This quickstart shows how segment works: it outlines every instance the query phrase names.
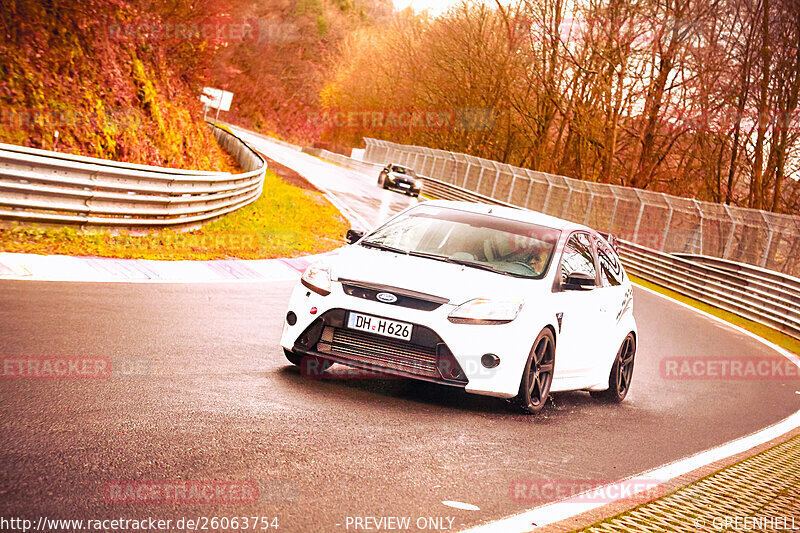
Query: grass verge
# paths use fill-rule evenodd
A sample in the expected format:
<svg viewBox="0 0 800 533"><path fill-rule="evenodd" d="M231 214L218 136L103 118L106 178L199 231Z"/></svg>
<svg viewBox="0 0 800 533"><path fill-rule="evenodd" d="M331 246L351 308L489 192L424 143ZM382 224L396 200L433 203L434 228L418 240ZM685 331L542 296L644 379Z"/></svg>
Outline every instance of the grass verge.
<svg viewBox="0 0 800 533"><path fill-rule="evenodd" d="M142 234L106 231L82 231L71 227L49 228L26 225L18 225L0 230L0 251L26 253L169 260L248 259L286 257L326 252L341 246L349 224L321 193L301 188L285 182L271 171L267 171L264 183L264 191L258 200L247 206L211 222L196 231L180 232L166 229Z"/></svg>
<svg viewBox="0 0 800 533"><path fill-rule="evenodd" d="M686 304L747 330L771 342L796 354L800 354L800 341L767 326L747 319L730 312L701 302L672 290L640 278L629 273L629 277L632 282Z"/></svg>

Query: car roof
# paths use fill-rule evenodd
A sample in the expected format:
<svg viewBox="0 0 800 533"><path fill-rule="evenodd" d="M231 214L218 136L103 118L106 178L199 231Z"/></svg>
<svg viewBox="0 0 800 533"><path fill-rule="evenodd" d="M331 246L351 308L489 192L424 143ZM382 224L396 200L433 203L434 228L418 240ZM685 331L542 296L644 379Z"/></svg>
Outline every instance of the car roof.
<svg viewBox="0 0 800 533"><path fill-rule="evenodd" d="M538 212L516 207L508 207L489 204L460 201L440 200L429 200L419 205L436 206L457 209L464 211L476 213L489 214L504 218L526 222L564 231L572 231L576 230L593 231L586 226Z"/></svg>

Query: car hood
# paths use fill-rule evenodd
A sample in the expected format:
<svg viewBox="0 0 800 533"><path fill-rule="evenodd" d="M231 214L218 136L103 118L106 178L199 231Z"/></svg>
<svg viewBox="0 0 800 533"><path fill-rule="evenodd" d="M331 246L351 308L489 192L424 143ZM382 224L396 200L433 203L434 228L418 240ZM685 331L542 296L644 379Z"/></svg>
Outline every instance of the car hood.
<svg viewBox="0 0 800 533"><path fill-rule="evenodd" d="M331 272L334 279L344 279L385 285L419 292L448 299L451 304L459 305L473 298L491 298L495 299L529 297L535 293L544 290L545 281L512 277L441 261L404 255L355 245L344 247L336 256L327 260L331 267Z"/></svg>
<svg viewBox="0 0 800 533"><path fill-rule="evenodd" d="M415 177L408 174L390 172L389 175L392 179L398 179L402 178L414 181L416 179Z"/></svg>

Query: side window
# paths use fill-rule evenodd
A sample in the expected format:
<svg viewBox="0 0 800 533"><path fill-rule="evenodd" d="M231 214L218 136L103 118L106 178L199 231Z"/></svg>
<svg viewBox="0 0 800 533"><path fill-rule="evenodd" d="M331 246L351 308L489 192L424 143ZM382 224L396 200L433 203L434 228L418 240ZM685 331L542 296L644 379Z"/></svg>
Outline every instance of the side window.
<svg viewBox="0 0 800 533"><path fill-rule="evenodd" d="M568 275L577 272L582 272L590 275L596 277L596 271L591 241L588 234L584 233L576 233L571 236L566 245L562 256L561 265L561 283L565 282Z"/></svg>
<svg viewBox="0 0 800 533"><path fill-rule="evenodd" d="M621 265L618 258L614 252L608 248L606 244L597 240L597 246L601 281L603 286L618 286L622 284L623 276Z"/></svg>

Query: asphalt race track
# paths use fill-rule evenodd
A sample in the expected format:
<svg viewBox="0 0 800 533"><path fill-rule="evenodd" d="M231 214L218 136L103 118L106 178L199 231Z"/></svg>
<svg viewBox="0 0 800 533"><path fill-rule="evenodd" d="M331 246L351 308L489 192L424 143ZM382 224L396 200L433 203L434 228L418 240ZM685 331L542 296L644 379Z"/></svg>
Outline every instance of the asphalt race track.
<svg viewBox="0 0 800 533"><path fill-rule="evenodd" d="M778 357L758 341L657 295L637 288L634 306L641 335L632 391L622 406L604 406L583 393L559 393L540 416L530 417L511 412L503 401L429 384L350 373L337 364L327 379L307 379L285 360L278 342L291 283L157 284L66 283L0 280L0 355L4 358L80 357L111 362L112 373L103 379L0 379L0 464L0 516L75 518L279 517L280 531L356 531L354 517L411 516L412 530L462 529L530 509L546 501L520 501L509 490L517 481L580 480L596 486L641 472L721 444L775 423L800 409L797 379L664 379L660 360L671 357ZM416 201L379 189L373 179L266 142L267 155L319 182L371 223ZM258 485L258 498L246 503L121 503L108 496L108 485L133 480L152 482L208 481L250 482ZM443 501L467 502L480 510L463 510L444 505Z"/></svg>

